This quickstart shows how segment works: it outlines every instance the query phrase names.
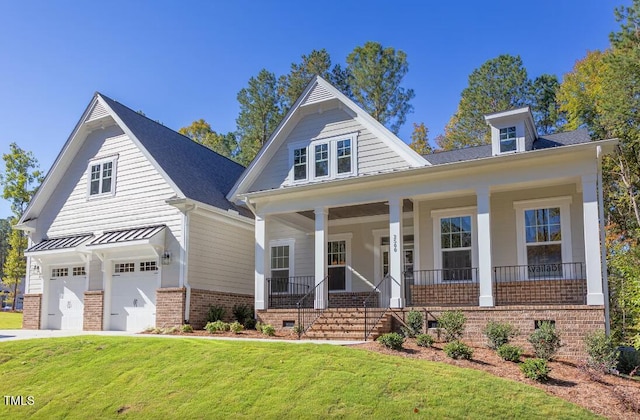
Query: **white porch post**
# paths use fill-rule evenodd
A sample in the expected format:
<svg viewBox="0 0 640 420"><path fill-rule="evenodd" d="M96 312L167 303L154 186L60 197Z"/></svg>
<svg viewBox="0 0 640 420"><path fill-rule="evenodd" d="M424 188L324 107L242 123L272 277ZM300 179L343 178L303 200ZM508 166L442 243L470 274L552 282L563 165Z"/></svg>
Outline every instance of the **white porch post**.
<svg viewBox="0 0 640 420"><path fill-rule="evenodd" d="M418 200L414 198L413 203L413 230L414 240L413 263L413 270L417 271L421 270L421 260L420 256L421 252L420 241L420 204Z"/></svg>
<svg viewBox="0 0 640 420"><path fill-rule="evenodd" d="M111 310L112 284L113 264L112 260L103 255L102 262L103 286L104 291L103 298L103 330L109 330L111 325Z"/></svg>
<svg viewBox="0 0 640 420"><path fill-rule="evenodd" d="M255 310L261 310L268 309L268 302L267 295L268 291L266 283L266 272L267 268L266 261L268 257L268 253L266 248L267 244L266 231L266 217L256 215L255 220Z"/></svg>
<svg viewBox="0 0 640 420"><path fill-rule="evenodd" d="M328 209L323 207L315 208L315 259L315 270L314 268L316 286L326 278L328 273L327 262L327 258L328 237L327 233L328 219ZM314 307L317 309L324 309L328 307L328 281L324 281L321 287L316 290Z"/></svg>
<svg viewBox="0 0 640 420"><path fill-rule="evenodd" d="M598 198L596 184L597 174L582 176L583 212L584 239L587 288L587 305L604 305L604 298L602 280L602 268L600 252L600 234L599 229L600 225L598 213Z"/></svg>
<svg viewBox="0 0 640 420"><path fill-rule="evenodd" d="M488 187L481 187L476 189L477 201L477 211L478 265L479 287L480 294L479 299L479 306L488 307L494 306L492 275L491 235L490 212L490 193Z"/></svg>
<svg viewBox="0 0 640 420"><path fill-rule="evenodd" d="M403 254L403 198L395 198L389 200L389 226L390 242L389 273L392 278L391 283L391 290L390 307L395 308L402 308L404 304L402 289L403 279Z"/></svg>

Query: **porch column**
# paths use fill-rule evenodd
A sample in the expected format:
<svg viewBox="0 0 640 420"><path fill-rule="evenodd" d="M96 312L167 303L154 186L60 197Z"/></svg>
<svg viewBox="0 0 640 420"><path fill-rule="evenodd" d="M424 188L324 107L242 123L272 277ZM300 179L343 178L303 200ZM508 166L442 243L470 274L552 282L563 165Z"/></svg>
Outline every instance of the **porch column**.
<svg viewBox="0 0 640 420"><path fill-rule="evenodd" d="M266 249L267 244L266 239L266 217L256 215L255 218L255 310L261 310L268 309L268 301L267 297L268 293L268 287L266 284L266 258L268 257L268 253Z"/></svg>
<svg viewBox="0 0 640 420"><path fill-rule="evenodd" d="M315 208L315 260L315 285L318 286L323 281L322 285L316 289L314 307L317 309L324 309L328 307L328 280L323 282L328 275L327 260L328 234L327 236L328 216L328 209L324 207Z"/></svg>
<svg viewBox="0 0 640 420"><path fill-rule="evenodd" d="M391 290L390 307L395 308L402 308L404 304L402 285L403 281L403 213L403 198L395 198L389 200L389 224L390 243L389 258L389 273L391 277Z"/></svg>
<svg viewBox="0 0 640 420"><path fill-rule="evenodd" d="M478 254L479 298L479 305L486 307L494 307L491 244L490 204L490 193L488 187L481 187L476 189L477 201L477 222Z"/></svg>
<svg viewBox="0 0 640 420"><path fill-rule="evenodd" d="M582 176L583 212L583 220L587 289L587 305L604 305L604 298L602 280L602 268L600 250L600 233L599 229L600 225L598 213L597 174Z"/></svg>
<svg viewBox="0 0 640 420"><path fill-rule="evenodd" d="M102 262L103 285L104 289L103 302L103 330L109 330L111 322L111 311L112 289L112 285L113 263L111 259L103 255Z"/></svg>

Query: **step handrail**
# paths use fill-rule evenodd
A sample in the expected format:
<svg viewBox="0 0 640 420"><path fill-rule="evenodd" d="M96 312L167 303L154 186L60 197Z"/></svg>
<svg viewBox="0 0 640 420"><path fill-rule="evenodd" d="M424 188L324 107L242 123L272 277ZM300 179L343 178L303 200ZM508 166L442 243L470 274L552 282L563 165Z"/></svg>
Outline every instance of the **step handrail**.
<svg viewBox="0 0 640 420"><path fill-rule="evenodd" d="M391 281L399 284L390 274L386 274L383 278L363 300L364 316L365 320L364 321L364 340L366 341L373 330L378 323L383 317L389 308L390 306L390 298L386 298L383 294L382 286L387 284L391 285ZM378 299L378 304L376 308L380 310L378 315L370 310L374 308L369 306L368 302L373 296L377 296L379 293L382 299Z"/></svg>
<svg viewBox="0 0 640 420"><path fill-rule="evenodd" d="M298 339L300 339L322 314L326 308L315 309L315 300L316 290L323 285L328 280L329 276L328 275L320 281L315 287L308 292L300 299L296 303L298 322L296 332L297 330ZM311 308L307 308L304 300L310 297L313 297ZM326 302L326 306L328 307L328 302Z"/></svg>

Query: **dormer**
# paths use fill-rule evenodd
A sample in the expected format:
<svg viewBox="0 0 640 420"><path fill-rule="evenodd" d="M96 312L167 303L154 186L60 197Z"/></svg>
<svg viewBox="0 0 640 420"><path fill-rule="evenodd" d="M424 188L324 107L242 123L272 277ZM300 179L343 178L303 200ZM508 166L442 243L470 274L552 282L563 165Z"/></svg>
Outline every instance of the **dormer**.
<svg viewBox="0 0 640 420"><path fill-rule="evenodd" d="M532 114L529 107L521 108L485 115L485 120L491 129L492 156L529 151L533 149L533 142L537 139L537 134Z"/></svg>

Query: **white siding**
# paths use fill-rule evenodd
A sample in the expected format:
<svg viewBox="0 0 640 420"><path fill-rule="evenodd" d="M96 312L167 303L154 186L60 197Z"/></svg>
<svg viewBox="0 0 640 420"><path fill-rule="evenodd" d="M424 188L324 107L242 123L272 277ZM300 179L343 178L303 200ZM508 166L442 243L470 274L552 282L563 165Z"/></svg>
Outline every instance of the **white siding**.
<svg viewBox="0 0 640 420"><path fill-rule="evenodd" d="M283 143L249 190L254 191L276 189L286 184L290 169L289 144L294 143L308 144L312 140L332 137L357 132L359 133L357 138L358 174L363 175L409 167L408 163L380 139L375 136L366 128L344 111L336 108L319 113L315 113L302 118Z"/></svg>
<svg viewBox="0 0 640 420"><path fill-rule="evenodd" d="M108 111L106 109L100 102L96 102L95 106L94 107L89 114L85 121L89 121L97 119L104 117L108 115Z"/></svg>
<svg viewBox="0 0 640 420"><path fill-rule="evenodd" d="M291 239L295 241L294 248L295 257L294 266L295 271L289 275L294 276L314 276L314 236L308 235L304 232L281 223L273 219L267 219L267 241L286 239ZM266 267L267 277L270 277L270 267ZM268 256L271 250L268 249Z"/></svg>
<svg viewBox="0 0 640 420"><path fill-rule="evenodd" d="M188 282L192 288L210 290L222 292L254 295L254 234L252 230L244 228L212 218L197 214L191 214L189 222L189 261Z"/></svg>
<svg viewBox="0 0 640 420"><path fill-rule="evenodd" d="M25 293L30 294L28 293L35 294L43 293L43 284L42 271L43 267L30 257L27 257L27 273L28 279L27 283L29 287L25 289ZM40 267L40 272L32 272L31 268L33 264L38 264Z"/></svg>
<svg viewBox="0 0 640 420"><path fill-rule="evenodd" d="M316 84L313 89L312 89L304 100L301 105L306 105L327 100L333 98L333 96L327 89L320 85Z"/></svg>

